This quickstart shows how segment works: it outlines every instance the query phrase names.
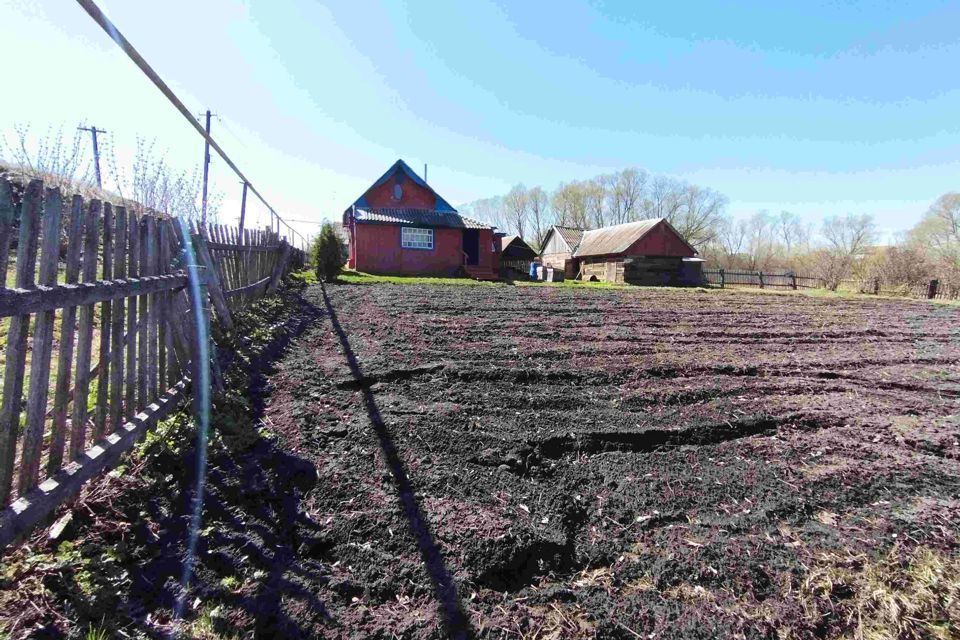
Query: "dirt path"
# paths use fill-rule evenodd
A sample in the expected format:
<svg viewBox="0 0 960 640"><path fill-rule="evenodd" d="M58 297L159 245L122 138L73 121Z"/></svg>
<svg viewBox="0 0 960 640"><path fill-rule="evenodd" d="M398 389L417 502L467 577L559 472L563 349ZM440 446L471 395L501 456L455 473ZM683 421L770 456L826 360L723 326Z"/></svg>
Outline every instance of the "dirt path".
<svg viewBox="0 0 960 640"><path fill-rule="evenodd" d="M319 319L294 345L275 374L266 416L292 454L316 465L320 481L299 503L316 533L291 561L293 567L307 558L324 578L306 587L324 613L285 597L306 632L337 637L521 636L526 637L773 637L783 628L794 638L848 634L858 624L898 624L870 611L878 583L898 599L920 590L921 570L956 562L960 505L960 428L956 422L960 391L960 310L920 303L685 291L383 286L314 287L305 292Z"/></svg>

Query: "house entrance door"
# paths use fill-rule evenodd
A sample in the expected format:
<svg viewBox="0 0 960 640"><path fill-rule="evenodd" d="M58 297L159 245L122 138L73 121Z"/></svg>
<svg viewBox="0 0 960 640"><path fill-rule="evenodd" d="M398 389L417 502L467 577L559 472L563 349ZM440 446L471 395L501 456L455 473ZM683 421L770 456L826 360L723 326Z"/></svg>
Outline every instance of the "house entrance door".
<svg viewBox="0 0 960 640"><path fill-rule="evenodd" d="M463 251L465 254L465 265L479 265L479 231L475 229L463 229Z"/></svg>

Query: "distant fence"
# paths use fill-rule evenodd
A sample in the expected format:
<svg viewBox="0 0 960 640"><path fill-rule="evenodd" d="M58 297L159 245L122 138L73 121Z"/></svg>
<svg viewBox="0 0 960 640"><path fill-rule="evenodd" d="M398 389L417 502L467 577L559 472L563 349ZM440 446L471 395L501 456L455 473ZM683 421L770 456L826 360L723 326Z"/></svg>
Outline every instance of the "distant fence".
<svg viewBox="0 0 960 640"><path fill-rule="evenodd" d="M221 226L183 226L173 218L135 213L109 203L73 196L67 208L58 189L45 189L39 180L29 183L16 207L10 183L0 179L0 336L4 357L0 424L0 549L25 533L127 451L186 397L196 370L201 323L209 323L211 303L220 326L232 328L232 312L275 288L291 264L304 256L269 230L237 230ZM16 262L12 283L8 281L8 262L16 231ZM215 358L212 363L214 385L223 385Z"/></svg>
<svg viewBox="0 0 960 640"><path fill-rule="evenodd" d="M792 272L773 272L715 269L704 269L703 273L706 283L722 287L729 286L755 286L760 288L787 289L827 289L827 283L823 278L796 274ZM839 282L838 290L877 295L898 295L908 297L936 299L960 299L960 288L941 285L939 280L935 279L923 284L890 288L886 286L878 279L844 279Z"/></svg>
<svg viewBox="0 0 960 640"><path fill-rule="evenodd" d="M501 270L511 269L522 273L526 275L530 273L530 265L534 262L533 260L501 259L500 264Z"/></svg>

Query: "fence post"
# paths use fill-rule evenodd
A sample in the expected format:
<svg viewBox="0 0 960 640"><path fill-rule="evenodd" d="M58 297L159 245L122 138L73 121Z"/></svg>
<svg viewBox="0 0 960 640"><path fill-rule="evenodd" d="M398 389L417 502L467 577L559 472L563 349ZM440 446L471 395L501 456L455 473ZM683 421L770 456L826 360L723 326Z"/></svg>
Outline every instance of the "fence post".
<svg viewBox="0 0 960 640"><path fill-rule="evenodd" d="M795 272L791 272L790 274L791 278L792 289L797 291L797 278Z"/></svg>
<svg viewBox="0 0 960 640"><path fill-rule="evenodd" d="M279 255L274 267L271 277L266 290L266 294L272 294L276 289L280 281L284 274L292 248L285 240L282 240L280 247L278 247L277 252Z"/></svg>
<svg viewBox="0 0 960 640"><path fill-rule="evenodd" d="M193 240L198 264L204 268L204 284L209 293L221 324L228 330L233 328L232 318L229 309L213 259L206 242L205 234L193 234Z"/></svg>
<svg viewBox="0 0 960 640"><path fill-rule="evenodd" d="M722 289L725 288L725 271L722 267L719 271L720 279L720 285Z"/></svg>
<svg viewBox="0 0 960 640"><path fill-rule="evenodd" d="M759 282L759 286L762 290L764 287L764 280L762 271L758 271Z"/></svg>
<svg viewBox="0 0 960 640"><path fill-rule="evenodd" d="M879 295L880 293L880 280L877 276L874 281L874 292L873 290L874 295Z"/></svg>
<svg viewBox="0 0 960 640"><path fill-rule="evenodd" d="M936 298L938 291L939 283L938 279L931 279L928 286L927 298L932 299Z"/></svg>

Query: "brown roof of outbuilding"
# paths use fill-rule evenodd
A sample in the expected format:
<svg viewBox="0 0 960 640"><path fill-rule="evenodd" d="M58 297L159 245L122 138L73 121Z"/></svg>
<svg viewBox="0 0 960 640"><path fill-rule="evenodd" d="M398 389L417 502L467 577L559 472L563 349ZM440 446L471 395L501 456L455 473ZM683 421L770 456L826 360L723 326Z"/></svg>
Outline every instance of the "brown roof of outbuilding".
<svg viewBox="0 0 960 640"><path fill-rule="evenodd" d="M532 257L536 255L536 251L519 235L499 236L500 248L501 253L505 253L512 244L514 244L514 251L519 251Z"/></svg>
<svg viewBox="0 0 960 640"><path fill-rule="evenodd" d="M661 222L663 218L645 220L610 226L583 232L582 239L574 253L574 257L583 257L615 254L624 252Z"/></svg>
<svg viewBox="0 0 960 640"><path fill-rule="evenodd" d="M564 241L568 245L572 252L576 250L584 234L584 230L582 229L557 225L553 225L553 229Z"/></svg>
<svg viewBox="0 0 960 640"><path fill-rule="evenodd" d="M437 227L475 229L491 229L491 226L462 216L457 213L447 213L424 209L396 208L369 208L365 209L357 208L355 212L356 223L411 225L417 225L427 227Z"/></svg>

